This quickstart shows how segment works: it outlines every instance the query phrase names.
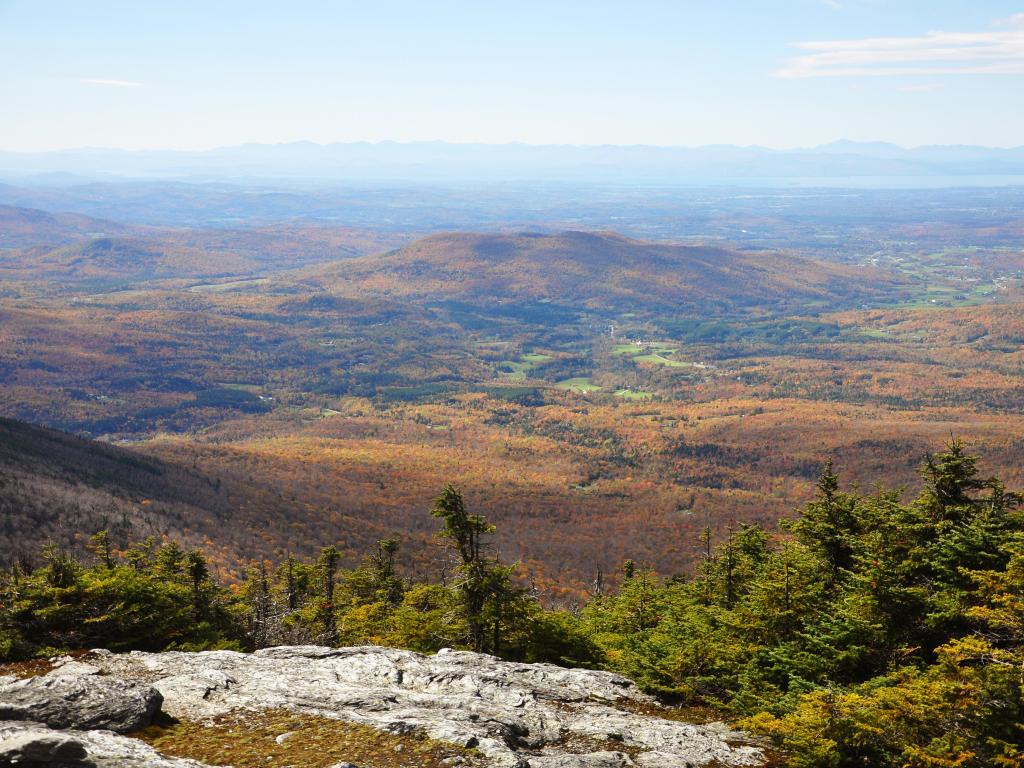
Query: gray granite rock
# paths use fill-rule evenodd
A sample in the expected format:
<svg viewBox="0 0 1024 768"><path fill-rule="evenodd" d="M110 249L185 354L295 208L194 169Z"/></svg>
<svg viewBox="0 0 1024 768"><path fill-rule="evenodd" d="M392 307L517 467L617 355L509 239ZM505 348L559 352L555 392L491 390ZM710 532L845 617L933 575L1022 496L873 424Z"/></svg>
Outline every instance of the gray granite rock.
<svg viewBox="0 0 1024 768"><path fill-rule="evenodd" d="M101 729L122 732L137 730L149 725L154 714L159 711L162 700L160 693L149 685L130 680L98 675L98 669L82 664L64 670L59 668L46 675L0 684L0 720L22 720L43 723L54 728Z"/></svg>
<svg viewBox="0 0 1024 768"><path fill-rule="evenodd" d="M39 723L16 721L0 722L0 765L6 766L32 768L50 766L65 768L80 766L84 768L208 768L204 763L163 756L142 741L106 731L54 731Z"/></svg>
<svg viewBox="0 0 1024 768"><path fill-rule="evenodd" d="M551 755L530 758L530 768L632 768L635 764L624 752L600 751L586 754L572 755Z"/></svg>
<svg viewBox="0 0 1024 768"><path fill-rule="evenodd" d="M29 723L24 724L19 723L17 730L13 727L5 733L0 731L0 765L27 766L40 764L47 765L58 763L70 764L81 763L87 756L87 751L81 741L64 732L54 731Z"/></svg>
<svg viewBox="0 0 1024 768"><path fill-rule="evenodd" d="M761 750L721 724L695 725L634 713L628 705L654 703L628 679L609 672L567 669L545 664L517 664L470 652L444 651L432 656L378 647L333 648L298 646L265 649L249 655L232 651L144 653L99 656L88 660L109 678L144 681L163 694L163 711L176 718L204 719L236 710L282 708L368 725L393 734L420 733L439 740L477 749L494 768L628 768L635 765L674 768L757 766L764 760ZM620 752L601 750L610 741L623 745ZM563 746L568 743L595 744L591 750Z"/></svg>

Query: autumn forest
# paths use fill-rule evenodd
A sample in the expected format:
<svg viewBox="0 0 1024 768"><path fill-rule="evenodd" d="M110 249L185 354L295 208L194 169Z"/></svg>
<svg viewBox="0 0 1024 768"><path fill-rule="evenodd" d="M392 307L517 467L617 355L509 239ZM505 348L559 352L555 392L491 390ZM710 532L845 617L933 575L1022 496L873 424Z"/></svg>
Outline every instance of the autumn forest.
<svg viewBox="0 0 1024 768"><path fill-rule="evenodd" d="M738 523L770 524L807 500L825 457L835 458L852 484L916 485L915 470L924 454L959 436L1012 486L1021 483L1022 418L1019 224L1011 195L967 208L971 192L934 191L931 208L901 193L863 192L851 203L826 190L801 205L768 196L757 229L733 227L751 213L746 196L719 193L699 202L676 192L675 208L662 198L638 211L613 233L606 203L579 203L589 230L568 221L538 221L523 192L508 214L516 228L479 224L481 204L446 202L445 218L469 231L423 231L431 197L406 191L404 220L367 227L365 211L351 221L270 217L262 209L235 226L183 225L165 190L110 187L106 214L144 209L116 220L9 205L1 209L0 414L71 435L4 422L3 505L33 509L31 524L7 511L2 556L11 563L50 539L79 549L91 529L110 528L121 547L146 535L173 535L207 550L222 573L238 578L250 558L312 553L326 539L337 543L344 563L357 563L380 537L399 535L420 573L430 573L433 547L421 512L439 488L452 481L498 525L498 548L554 599L584 599L598 571L614 572L627 557L670 575L693 567L707 526L717 540ZM7 187L6 200L57 208L82 204ZM90 448L70 436L102 441Z"/></svg>
<svg viewBox="0 0 1024 768"><path fill-rule="evenodd" d="M1019 766L1021 693L1007 670L1020 663L1020 489L1024 484L1024 285L1018 190L748 192L547 187L441 191L428 188L262 190L239 185L97 184L64 188L0 186L0 659L17 675L45 670L47 656L86 649L254 649L281 644L388 645L432 653L443 647L467 648L516 660L603 668L627 674L683 719L723 717L764 741L779 766Z"/></svg>

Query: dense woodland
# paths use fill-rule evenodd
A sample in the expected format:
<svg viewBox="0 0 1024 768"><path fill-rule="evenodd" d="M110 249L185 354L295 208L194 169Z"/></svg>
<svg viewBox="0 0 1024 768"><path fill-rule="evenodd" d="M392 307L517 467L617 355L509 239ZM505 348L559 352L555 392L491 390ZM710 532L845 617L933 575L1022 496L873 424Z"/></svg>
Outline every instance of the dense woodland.
<svg viewBox="0 0 1024 768"><path fill-rule="evenodd" d="M813 500L778 526L732 524L717 545L707 529L696 543L704 552L693 573L664 578L642 563L627 560L615 575L597 574L587 601L555 608L544 607L515 564L502 563L489 545L494 526L470 511L457 489L446 486L427 516L437 528L438 557L432 579L420 581L400 576L401 543L384 538L357 568L340 568L338 548L326 546L314 561L293 557L252 563L243 582L225 586L213 576L203 553L169 540L147 540L119 550L106 530L92 533L87 560L48 546L37 568L17 565L3 573L0 654L9 661L104 645L115 650L229 648L248 649L288 642L339 644L381 643L430 652L446 646L465 647L514 659L600 666L623 672L674 704L709 706L779 745L791 766L910 766L914 768L1006 768L1024 765L1024 519L1021 496L979 472L976 459L955 441L920 466L922 491L908 501L902 489L843 490L830 461L818 478Z"/></svg>

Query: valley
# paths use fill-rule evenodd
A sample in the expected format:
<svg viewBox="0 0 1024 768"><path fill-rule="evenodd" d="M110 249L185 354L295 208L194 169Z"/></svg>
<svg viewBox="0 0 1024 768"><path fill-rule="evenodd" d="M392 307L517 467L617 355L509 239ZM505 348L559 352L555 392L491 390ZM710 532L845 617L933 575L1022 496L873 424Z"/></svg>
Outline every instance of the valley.
<svg viewBox="0 0 1024 768"><path fill-rule="evenodd" d="M1024 768L1024 77L1024 8L1016 2L560 3L38 3L0 2L0 670L0 768Z"/></svg>
<svg viewBox="0 0 1024 768"><path fill-rule="evenodd" d="M798 227L841 238L858 229L848 248L825 249L793 237L797 221L773 221L761 241L640 240L603 229L582 231L561 222L531 231L419 233L410 229L359 229L306 218L225 229L183 228L170 220L140 224L6 207L0 255L0 414L119 445L174 478L179 493L163 498L112 478L66 481L91 485L96 525L116 515L122 545L143 535L173 535L203 546L226 576L238 579L248 558L313 553L325 541L337 541L345 562L354 564L381 538L397 533L405 542L412 568L426 577L434 566L428 502L449 481L498 525L500 554L523 563L525 578L555 600L584 598L598 570L609 573L630 557L666 574L688 572L700 556L705 526L718 538L737 522L771 523L807 500L824 459L832 456L846 483L916 484L915 469L925 453L958 435L1011 485L1024 481L1021 252L1013 246L1013 218L971 215L942 231L920 224L917 202L901 211L860 210L838 223L809 208ZM53 537L75 546L75 527L56 503L0 555L9 560ZM32 488L56 488L76 461L56 455L54 468L4 469ZM913 243L889 238L915 228Z"/></svg>

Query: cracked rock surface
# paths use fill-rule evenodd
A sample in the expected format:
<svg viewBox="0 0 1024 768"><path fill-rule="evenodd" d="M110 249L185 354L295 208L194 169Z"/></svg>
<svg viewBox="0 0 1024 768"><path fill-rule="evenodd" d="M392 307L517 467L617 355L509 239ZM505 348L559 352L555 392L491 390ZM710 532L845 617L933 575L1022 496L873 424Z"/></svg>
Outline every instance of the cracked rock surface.
<svg viewBox="0 0 1024 768"><path fill-rule="evenodd" d="M379 647L330 648L313 646L275 647L248 654L226 651L110 654L96 651L86 664L72 662L47 675L152 688L163 697L162 710L175 719L202 720L235 711L282 708L366 725L394 734L423 734L434 739L476 748L493 768L697 768L701 766L757 766L765 762L761 750L722 724L694 725L631 711L655 703L626 678L609 672L567 669L545 664L516 664L480 654L444 650L433 656ZM102 735L103 745L86 743L102 734L59 731L81 739L85 749L110 748L117 740L145 744L110 733ZM180 760L148 764L175 768L200 764ZM0 707L4 706L5 687L0 679Z"/></svg>
<svg viewBox="0 0 1024 768"><path fill-rule="evenodd" d="M195 761L162 756L151 747L140 740L103 730L53 730L40 723L19 721L0 721L0 765L33 768L40 766L51 768L202 768L209 768Z"/></svg>
<svg viewBox="0 0 1024 768"><path fill-rule="evenodd" d="M99 668L71 661L65 669L59 668L43 676L4 683L0 682L0 721L9 720L35 721L54 728L91 730L100 729L123 733L143 728L150 724L153 716L160 708L162 697L154 687L133 681L98 675Z"/></svg>

